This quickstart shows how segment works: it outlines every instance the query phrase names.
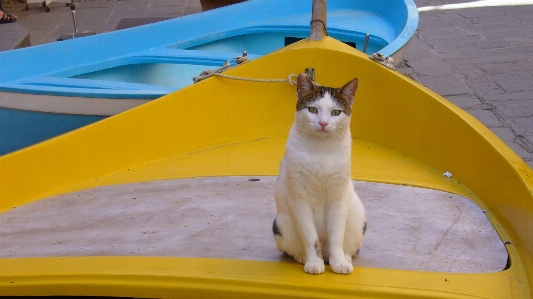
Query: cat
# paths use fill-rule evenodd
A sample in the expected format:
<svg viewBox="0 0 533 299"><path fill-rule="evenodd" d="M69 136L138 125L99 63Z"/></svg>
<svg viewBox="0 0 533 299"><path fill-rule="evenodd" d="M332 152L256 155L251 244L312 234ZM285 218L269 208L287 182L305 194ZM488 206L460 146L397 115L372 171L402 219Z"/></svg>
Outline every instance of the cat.
<svg viewBox="0 0 533 299"><path fill-rule="evenodd" d="M353 79L340 88L323 87L314 83L306 73L300 73L297 78L297 99L295 120L290 130L285 155L281 162L279 175L275 187L275 195L277 214L273 222L273 231L278 248L298 262L304 265L304 271L311 274L322 274L325 270L325 261L329 263L333 272L344 274L352 273L353 269L352 260L359 252L366 229L366 218L363 206L354 189L351 179L351 140L350 123L355 93L358 86L358 79Z"/></svg>

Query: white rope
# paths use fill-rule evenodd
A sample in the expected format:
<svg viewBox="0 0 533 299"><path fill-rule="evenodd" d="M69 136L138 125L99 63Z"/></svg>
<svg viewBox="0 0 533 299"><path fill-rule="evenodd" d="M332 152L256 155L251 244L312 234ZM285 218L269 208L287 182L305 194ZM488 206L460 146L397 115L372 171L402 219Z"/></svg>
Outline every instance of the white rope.
<svg viewBox="0 0 533 299"><path fill-rule="evenodd" d="M216 76L228 79L244 81L255 82L265 82L269 83L282 82L287 82L293 85L297 85L296 81L292 80L291 77L296 77L296 74L290 74L287 79L267 79L249 78L239 77L222 74L222 72L232 68L230 63L230 59L223 64L223 66L217 69L211 70L202 71L198 77L193 77L194 84L198 82L213 76ZM240 65L248 62L247 52L243 50L243 55L231 59L236 61L237 65Z"/></svg>
<svg viewBox="0 0 533 299"><path fill-rule="evenodd" d="M197 81L195 79L195 83L201 80L205 79L209 77L215 76L224 78L229 79L242 81L257 82L268 83L287 82L292 85L296 85L298 83L290 78L298 76L294 74L290 74L287 79L269 79L249 78L239 77L227 75L220 73L211 73L205 77ZM199 77L194 77L197 78Z"/></svg>
<svg viewBox="0 0 533 299"><path fill-rule="evenodd" d="M270 83L287 82L292 85L297 85L296 81L290 78L298 76L294 74L290 74L286 79L266 79L252 78L248 78L233 76L223 74L221 73L232 68L230 63L230 59L223 64L223 66L217 69L211 70L202 71L197 77L193 77L194 84L205 79L215 76L228 79L235 80L253 82ZM237 65L240 65L248 62L248 58L246 50L244 51L242 56L235 57L232 60L236 61ZM319 84L313 81L314 85L320 86Z"/></svg>

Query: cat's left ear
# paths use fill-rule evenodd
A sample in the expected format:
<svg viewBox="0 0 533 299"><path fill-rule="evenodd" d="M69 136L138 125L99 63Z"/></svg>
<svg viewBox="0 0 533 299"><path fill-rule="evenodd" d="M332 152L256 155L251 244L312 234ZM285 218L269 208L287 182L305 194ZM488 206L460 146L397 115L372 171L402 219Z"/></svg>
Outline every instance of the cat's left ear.
<svg viewBox="0 0 533 299"><path fill-rule="evenodd" d="M358 87L358 79L354 78L343 86L340 90L340 92L343 98L347 100L350 106L353 104L354 100L355 93Z"/></svg>
<svg viewBox="0 0 533 299"><path fill-rule="evenodd" d="M313 91L315 87L312 80L311 79L306 73L300 73L297 77L297 93L298 99L302 99L306 94Z"/></svg>

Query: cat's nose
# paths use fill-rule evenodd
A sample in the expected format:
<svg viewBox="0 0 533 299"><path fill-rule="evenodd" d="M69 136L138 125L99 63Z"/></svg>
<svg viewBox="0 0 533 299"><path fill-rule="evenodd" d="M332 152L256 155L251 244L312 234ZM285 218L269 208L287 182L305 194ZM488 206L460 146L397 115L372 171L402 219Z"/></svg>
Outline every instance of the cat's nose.
<svg viewBox="0 0 533 299"><path fill-rule="evenodd" d="M320 121L319 123L321 126L323 130L328 124L328 122L322 121Z"/></svg>

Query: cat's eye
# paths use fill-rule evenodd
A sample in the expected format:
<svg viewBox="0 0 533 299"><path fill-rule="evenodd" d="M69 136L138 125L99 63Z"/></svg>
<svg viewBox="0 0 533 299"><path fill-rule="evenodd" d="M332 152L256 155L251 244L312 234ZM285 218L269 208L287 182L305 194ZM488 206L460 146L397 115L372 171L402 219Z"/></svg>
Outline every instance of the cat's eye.
<svg viewBox="0 0 533 299"><path fill-rule="evenodd" d="M318 113L318 109L315 107L308 107L308 111L311 113L315 114Z"/></svg>
<svg viewBox="0 0 533 299"><path fill-rule="evenodd" d="M341 110L332 110L331 115L335 116L339 116L341 114Z"/></svg>

